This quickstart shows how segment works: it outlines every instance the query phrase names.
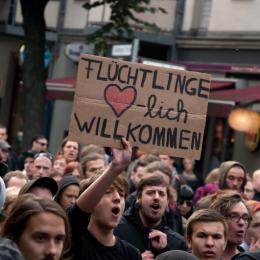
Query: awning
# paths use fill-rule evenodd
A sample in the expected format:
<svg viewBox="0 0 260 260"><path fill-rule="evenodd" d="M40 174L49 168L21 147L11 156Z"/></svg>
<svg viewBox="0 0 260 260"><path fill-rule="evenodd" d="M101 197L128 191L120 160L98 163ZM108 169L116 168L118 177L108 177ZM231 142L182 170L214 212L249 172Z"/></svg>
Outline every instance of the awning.
<svg viewBox="0 0 260 260"><path fill-rule="evenodd" d="M72 100L73 100L74 92L76 81L76 77L65 77L63 78L57 78L49 79L46 81L47 91L47 97L50 99Z"/></svg>
<svg viewBox="0 0 260 260"><path fill-rule="evenodd" d="M248 103L249 102L260 101L260 86L252 86L254 87L250 87L238 89L224 90L220 91L216 91L210 92L210 99L215 100L222 100L245 103L244 102Z"/></svg>
<svg viewBox="0 0 260 260"><path fill-rule="evenodd" d="M58 78L48 79L46 83L46 84L48 88L63 87L73 88L75 85L76 81L76 77L64 77L62 78Z"/></svg>
<svg viewBox="0 0 260 260"><path fill-rule="evenodd" d="M218 91L221 90L229 88L235 87L234 82L217 81L212 81L211 84L210 88L212 92L213 91L218 90Z"/></svg>

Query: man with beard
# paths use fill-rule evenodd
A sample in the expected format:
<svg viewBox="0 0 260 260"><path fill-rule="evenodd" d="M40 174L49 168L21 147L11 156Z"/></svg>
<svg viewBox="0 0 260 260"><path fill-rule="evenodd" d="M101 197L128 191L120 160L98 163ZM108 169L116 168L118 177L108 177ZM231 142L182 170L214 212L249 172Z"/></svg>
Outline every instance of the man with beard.
<svg viewBox="0 0 260 260"><path fill-rule="evenodd" d="M219 189L222 190L230 189L231 190L235 190L239 192L243 192L247 179L246 176L246 170L244 166L240 163L236 161L225 161L220 165L219 170L220 173L219 178Z"/></svg>
<svg viewBox="0 0 260 260"><path fill-rule="evenodd" d="M222 256L222 260L228 260L243 250L239 245L244 241L245 236L249 223L251 219L251 215L240 193L230 190L220 191L212 198L212 202L209 207L216 210L226 219L228 225L227 244L224 252Z"/></svg>
<svg viewBox="0 0 260 260"><path fill-rule="evenodd" d="M141 180L137 187L137 200L124 214L119 224L115 230L115 234L119 236L122 239L127 241L139 249L142 254L142 259L153 259L158 255L169 250L182 250L186 251L187 247L185 241L181 235L173 231L163 224L162 218L165 212L168 203L169 185L162 175L150 174Z"/></svg>

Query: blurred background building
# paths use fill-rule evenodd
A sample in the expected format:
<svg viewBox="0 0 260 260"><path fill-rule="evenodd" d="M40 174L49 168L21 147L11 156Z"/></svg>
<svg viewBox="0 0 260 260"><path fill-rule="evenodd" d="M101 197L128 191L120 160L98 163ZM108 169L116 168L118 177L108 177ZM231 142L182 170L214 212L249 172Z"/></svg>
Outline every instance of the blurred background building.
<svg viewBox="0 0 260 260"><path fill-rule="evenodd" d="M140 62L155 62L160 65L174 65L184 69L210 73L213 77L202 156L199 166L204 175L223 160L231 159L238 160L246 165L247 169L251 172L260 166L258 145L259 139L259 132L253 135L235 132L229 127L227 119L232 108L242 104L255 111L260 112L260 34L260 26L259 19L260 1L254 0L151 0L152 5L162 7L167 10L168 14L142 14L142 19L156 23L160 30L148 31L136 25L135 38L134 42L111 43L111 52L107 56L122 57ZM46 100L45 134L49 137L50 143L49 150L55 153L68 129L76 79L77 65L80 52L93 53L93 46L86 42L86 36L108 21L110 12L108 4L88 11L82 7L84 0L50 0L47 6L45 14L47 28L46 37L47 41L45 59L48 74ZM21 84L20 65L23 60L23 37L21 8L18 0L1 0L0 5L0 114L1 122L8 126L10 136L14 139L21 136L19 126L20 117L18 107ZM247 145L249 141L253 142L254 146Z"/></svg>

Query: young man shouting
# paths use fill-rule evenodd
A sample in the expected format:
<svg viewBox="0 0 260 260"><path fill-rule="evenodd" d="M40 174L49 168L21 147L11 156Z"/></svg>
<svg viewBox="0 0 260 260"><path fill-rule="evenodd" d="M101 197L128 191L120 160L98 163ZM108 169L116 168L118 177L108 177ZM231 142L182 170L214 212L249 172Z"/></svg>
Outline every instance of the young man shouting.
<svg viewBox="0 0 260 260"><path fill-rule="evenodd" d="M93 176L87 184L88 187L83 191L77 200L76 204L68 209L68 213L72 229L74 259L81 260L81 259L96 260L117 259L132 260L141 259L141 256L137 249L126 242L121 240L114 235L114 228L117 226L124 211L126 190L127 190L127 180L119 174L130 164L132 150L129 143L124 138L122 142L124 150L113 149L113 160L101 175Z"/></svg>

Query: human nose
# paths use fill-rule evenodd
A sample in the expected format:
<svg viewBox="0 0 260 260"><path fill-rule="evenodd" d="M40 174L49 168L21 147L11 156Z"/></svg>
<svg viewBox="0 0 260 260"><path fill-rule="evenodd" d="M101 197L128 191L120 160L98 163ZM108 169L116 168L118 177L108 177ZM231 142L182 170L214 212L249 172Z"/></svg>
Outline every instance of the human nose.
<svg viewBox="0 0 260 260"><path fill-rule="evenodd" d="M56 256L58 252L58 248L54 240L50 240L47 247L45 251L46 253L46 255Z"/></svg>
<svg viewBox="0 0 260 260"><path fill-rule="evenodd" d="M44 169L42 167L39 169L39 173L42 175L44 173Z"/></svg>
<svg viewBox="0 0 260 260"><path fill-rule="evenodd" d="M206 245L209 246L213 246L214 244L213 238L210 236L209 236L206 241Z"/></svg>
<svg viewBox="0 0 260 260"><path fill-rule="evenodd" d="M236 179L233 180L233 185L237 186L238 184L238 180Z"/></svg>
<svg viewBox="0 0 260 260"><path fill-rule="evenodd" d="M113 200L116 201L120 201L120 195L118 191L114 191L113 196Z"/></svg>
<svg viewBox="0 0 260 260"><path fill-rule="evenodd" d="M71 197L70 204L73 205L76 203L77 198L76 197L73 197L72 199Z"/></svg>
<svg viewBox="0 0 260 260"><path fill-rule="evenodd" d="M238 218L237 223L241 226L242 226L247 224L247 222L243 217L239 217L239 220Z"/></svg>
<svg viewBox="0 0 260 260"><path fill-rule="evenodd" d="M154 196L155 199L159 199L160 195L159 197L159 192L155 191Z"/></svg>

